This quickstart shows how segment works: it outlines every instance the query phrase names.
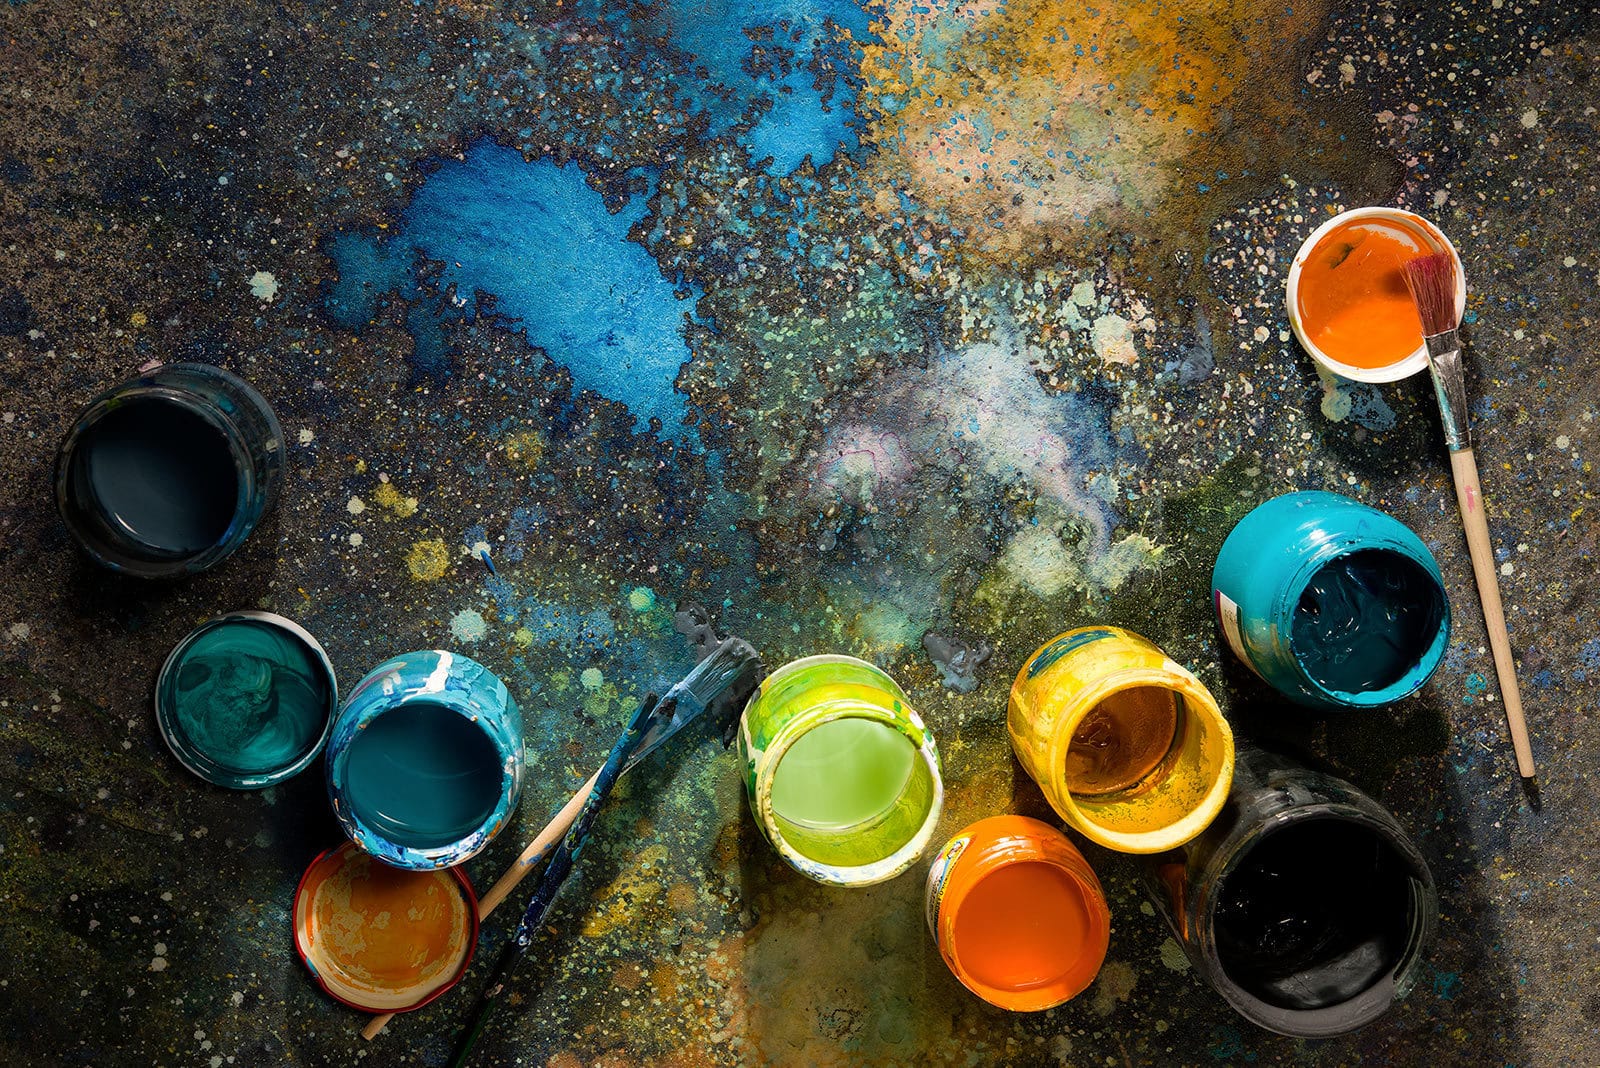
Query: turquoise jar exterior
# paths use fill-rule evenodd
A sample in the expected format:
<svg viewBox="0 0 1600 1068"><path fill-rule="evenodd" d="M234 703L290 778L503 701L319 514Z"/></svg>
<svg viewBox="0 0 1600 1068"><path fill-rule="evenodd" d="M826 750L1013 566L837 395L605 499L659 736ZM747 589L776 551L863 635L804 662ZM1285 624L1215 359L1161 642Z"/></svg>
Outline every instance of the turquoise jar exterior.
<svg viewBox="0 0 1600 1068"><path fill-rule="evenodd" d="M336 816L346 835L362 850L395 867L428 871L457 865L480 853L510 821L520 795L525 764L522 713L501 680L484 666L463 655L440 650L403 653L376 666L349 692L334 722L326 749L327 790ZM421 813L457 806L464 789L481 800L470 820L447 840L401 833L388 805L401 805ZM432 719L427 733L406 743L394 726L412 727L421 713ZM484 758L475 762L449 760L451 750L462 745ZM374 766L388 773L380 796L362 797L373 792ZM388 757L373 748L380 740L392 744ZM429 747L440 739L438 759L430 762Z"/></svg>
<svg viewBox="0 0 1600 1068"><path fill-rule="evenodd" d="M1420 689L1438 666L1448 644L1451 614L1441 574L1432 553L1414 532L1388 514L1341 495L1317 490L1287 494L1265 501L1242 519L1225 539L1215 563L1212 578L1213 601L1224 640L1250 669L1290 700L1328 710L1375 707L1394 702ZM1308 667L1319 651L1296 637L1297 609L1314 579L1328 567L1359 554L1391 564L1413 577L1416 599L1429 602L1416 633L1406 636L1412 647L1395 677L1381 684L1344 689L1324 683Z"/></svg>

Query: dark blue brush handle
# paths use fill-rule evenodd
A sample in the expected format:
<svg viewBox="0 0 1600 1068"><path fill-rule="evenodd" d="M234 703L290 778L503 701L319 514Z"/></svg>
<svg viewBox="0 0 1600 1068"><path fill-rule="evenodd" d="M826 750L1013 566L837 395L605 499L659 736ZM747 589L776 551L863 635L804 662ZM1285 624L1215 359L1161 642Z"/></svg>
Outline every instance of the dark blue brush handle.
<svg viewBox="0 0 1600 1068"><path fill-rule="evenodd" d="M631 752L655 718L659 706L656 694L647 696L610 752L583 807L548 864L513 937L502 949L469 1025L450 1064L450 1068L464 1068L480 1035L505 989L518 962L542 924L586 840L590 828L602 804L621 773Z"/></svg>

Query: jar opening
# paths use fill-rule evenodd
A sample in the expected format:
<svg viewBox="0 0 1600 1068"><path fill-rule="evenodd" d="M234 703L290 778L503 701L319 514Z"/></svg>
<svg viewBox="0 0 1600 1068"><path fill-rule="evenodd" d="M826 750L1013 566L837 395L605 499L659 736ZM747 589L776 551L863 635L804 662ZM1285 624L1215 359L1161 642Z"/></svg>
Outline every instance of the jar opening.
<svg viewBox="0 0 1600 1068"><path fill-rule="evenodd" d="M1333 693L1361 694L1388 691L1417 673L1413 689L1420 686L1432 669L1416 672L1440 642L1441 629L1446 626L1446 601L1441 584L1421 563L1391 549L1358 549L1325 562L1312 574L1298 598L1293 615L1290 646L1297 661L1315 685Z"/></svg>
<svg viewBox="0 0 1600 1068"><path fill-rule="evenodd" d="M953 920L951 941L958 964L976 984L993 991L1010 992L1046 991L1063 986L1071 987L1065 997L1080 990L1099 965L1095 935L1095 918L1086 902L1084 888L1058 865L1043 861L1024 861L1002 865L981 878L966 891Z"/></svg>
<svg viewBox="0 0 1600 1068"><path fill-rule="evenodd" d="M1065 781L1069 791L1076 799L1109 800L1114 796L1127 797L1155 787L1169 774L1181 746L1188 708L1181 694L1166 687L1146 684L1127 687L1104 696L1077 724L1065 756Z"/></svg>

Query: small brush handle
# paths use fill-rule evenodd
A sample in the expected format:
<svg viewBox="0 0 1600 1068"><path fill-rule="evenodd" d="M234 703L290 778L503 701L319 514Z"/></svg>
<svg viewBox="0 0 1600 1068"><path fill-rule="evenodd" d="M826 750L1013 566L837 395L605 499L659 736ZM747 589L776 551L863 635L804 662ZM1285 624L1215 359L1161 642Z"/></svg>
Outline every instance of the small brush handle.
<svg viewBox="0 0 1600 1068"><path fill-rule="evenodd" d="M641 705L614 746L600 770L579 814L547 866L513 937L504 947L480 997L471 1022L460 1041L449 1068L462 1068L468 1063L479 1036L502 996L522 955L530 945L587 840L588 833L604 801L620 775L629 755L659 710L664 710L655 694L650 694Z"/></svg>
<svg viewBox="0 0 1600 1068"><path fill-rule="evenodd" d="M1470 447L1450 452L1459 508L1484 616L1509 730L1520 774L1525 780L1535 777L1535 769L1507 632L1474 453Z"/></svg>
<svg viewBox="0 0 1600 1068"><path fill-rule="evenodd" d="M556 844L569 829L592 792L602 769L597 769L545 826L487 893L478 900L478 915L480 922L488 917ZM395 1012L372 1017L361 1032L364 1039L372 1040L395 1018Z"/></svg>

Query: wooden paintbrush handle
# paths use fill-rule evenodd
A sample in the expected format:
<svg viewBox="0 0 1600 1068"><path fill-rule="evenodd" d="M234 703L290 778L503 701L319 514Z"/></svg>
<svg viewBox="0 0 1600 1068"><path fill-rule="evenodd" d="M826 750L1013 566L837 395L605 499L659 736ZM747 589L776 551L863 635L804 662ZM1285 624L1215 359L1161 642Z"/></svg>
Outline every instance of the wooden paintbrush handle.
<svg viewBox="0 0 1600 1068"><path fill-rule="evenodd" d="M478 914L480 921L486 918L532 870L537 861L561 840L582 809L600 774L598 768L546 825L494 885L478 902ZM386 1013L372 1018L362 1030L362 1036L368 1040L375 1038L394 1017L395 1013Z"/></svg>
<svg viewBox="0 0 1600 1068"><path fill-rule="evenodd" d="M1450 453L1459 507L1484 616L1507 721L1521 776L1526 780L1536 774L1507 632L1474 453L1471 447Z"/></svg>

